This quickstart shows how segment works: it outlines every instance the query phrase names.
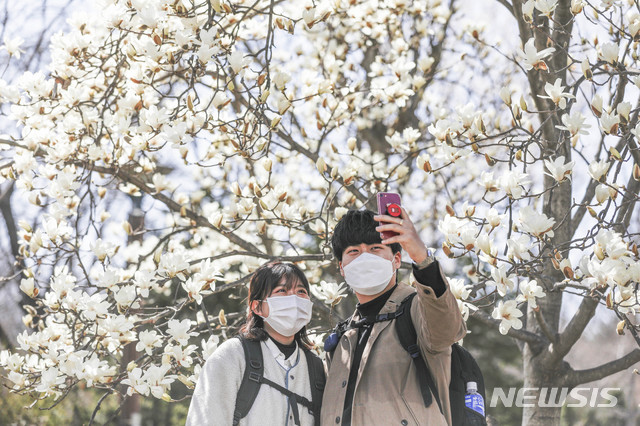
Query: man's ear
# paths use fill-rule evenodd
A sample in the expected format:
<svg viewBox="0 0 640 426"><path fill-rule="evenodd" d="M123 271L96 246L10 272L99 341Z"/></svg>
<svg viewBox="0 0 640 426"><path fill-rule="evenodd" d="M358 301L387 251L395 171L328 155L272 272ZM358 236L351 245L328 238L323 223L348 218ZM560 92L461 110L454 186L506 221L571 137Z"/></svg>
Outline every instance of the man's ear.
<svg viewBox="0 0 640 426"><path fill-rule="evenodd" d="M400 268L402 259L402 252L400 251L396 253L395 252L393 259L393 264L396 270L397 270Z"/></svg>
<svg viewBox="0 0 640 426"><path fill-rule="evenodd" d="M339 268L341 276L345 277L343 266L341 261L337 262L339 263Z"/></svg>

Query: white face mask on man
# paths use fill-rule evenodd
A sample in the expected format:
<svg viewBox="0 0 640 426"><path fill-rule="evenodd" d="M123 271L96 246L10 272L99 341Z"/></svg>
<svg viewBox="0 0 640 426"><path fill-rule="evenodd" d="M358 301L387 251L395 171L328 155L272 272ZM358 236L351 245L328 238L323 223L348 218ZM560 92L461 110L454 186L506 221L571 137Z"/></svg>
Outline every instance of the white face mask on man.
<svg viewBox="0 0 640 426"><path fill-rule="evenodd" d="M293 336L305 326L309 323L312 315L312 309L313 303L308 299L300 297L296 295L269 297L265 300L269 308L269 313L267 317L262 317L266 323L278 333L285 337Z"/></svg>
<svg viewBox="0 0 640 426"><path fill-rule="evenodd" d="M348 285L357 293L368 296L377 294L384 290L389 283L395 271L391 261L379 256L366 252L361 254L347 265L343 266L344 278Z"/></svg>

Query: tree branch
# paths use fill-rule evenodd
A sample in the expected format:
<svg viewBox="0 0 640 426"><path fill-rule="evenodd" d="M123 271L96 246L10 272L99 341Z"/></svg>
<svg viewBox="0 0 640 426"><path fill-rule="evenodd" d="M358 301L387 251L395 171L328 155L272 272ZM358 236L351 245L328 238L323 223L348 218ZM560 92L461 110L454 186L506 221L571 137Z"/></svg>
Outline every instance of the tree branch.
<svg viewBox="0 0 640 426"><path fill-rule="evenodd" d="M581 222L587 210L587 207L595 195L595 190L599 182L592 179L591 178L589 184L585 192L582 201L574 215L571 219L571 223L573 224L572 237L578 229Z"/></svg>
<svg viewBox="0 0 640 426"><path fill-rule="evenodd" d="M305 148L301 145L294 141L294 139L288 134L279 128L276 130L277 134L290 144L291 148L296 151L304 155L315 163L318 159L319 155ZM352 185L345 185L341 176L337 176L335 180L339 183L345 187L345 189L355 196L358 200L364 204L368 201L368 197L360 192Z"/></svg>
<svg viewBox="0 0 640 426"><path fill-rule="evenodd" d="M529 344L535 352L541 350L546 344L545 340L538 335L525 330L518 330L511 328L506 335L525 342ZM490 317L488 313L479 310L472 313L472 316L485 324L497 329L500 321Z"/></svg>
<svg viewBox="0 0 640 426"><path fill-rule="evenodd" d="M506 0L497 0L498 2L499 3L503 5L511 14L515 18L514 10L513 5Z"/></svg>
<svg viewBox="0 0 640 426"><path fill-rule="evenodd" d="M582 301L577 311L563 331L559 336L553 350L549 355L555 360L560 360L568 353L579 338L594 315L598 304L598 298L586 296Z"/></svg>
<svg viewBox="0 0 640 426"><path fill-rule="evenodd" d="M574 370L569 373L567 383L571 388L581 384L595 381L624 370L630 367L640 361L640 349L635 349L621 358L601 365L592 369L580 370Z"/></svg>
<svg viewBox="0 0 640 426"><path fill-rule="evenodd" d="M232 233L215 227L205 218L192 210L182 206L169 197L161 193L156 193L139 177L127 172L125 169L114 169L112 168L92 165L87 169L96 171L100 173L109 174L119 178L134 185L147 194L166 205L172 211L179 213L183 212L185 216L194 221L197 226L212 229L242 248L257 255L263 252L256 246ZM88 167L84 164L80 163L81 166Z"/></svg>
<svg viewBox="0 0 640 426"><path fill-rule="evenodd" d="M551 342L555 344L557 340L557 334L553 333L541 312L540 308L536 308L538 309L534 309L535 316L541 330L546 338Z"/></svg>
<svg viewBox="0 0 640 426"><path fill-rule="evenodd" d="M15 259L19 259L19 251L18 232L11 206L11 198L14 187L14 182L9 182L6 187L7 188L0 193L0 211L5 220L6 225L11 247L11 251ZM21 260L20 264L21 270L23 265Z"/></svg>

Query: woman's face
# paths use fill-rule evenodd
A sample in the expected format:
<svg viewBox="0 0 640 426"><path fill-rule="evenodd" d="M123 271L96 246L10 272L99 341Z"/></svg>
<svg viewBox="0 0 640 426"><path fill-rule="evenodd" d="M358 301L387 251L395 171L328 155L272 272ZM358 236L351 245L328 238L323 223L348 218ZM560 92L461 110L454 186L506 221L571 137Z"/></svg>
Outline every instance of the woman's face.
<svg viewBox="0 0 640 426"><path fill-rule="evenodd" d="M278 285L272 289L271 293L266 297L276 297L292 295L296 295L309 300L309 294L303 283L297 280L294 285L287 289L285 286L286 284L286 277L283 277ZM269 313L269 308L267 303L263 301L254 301L255 306L254 311L255 312L263 317L268 317Z"/></svg>

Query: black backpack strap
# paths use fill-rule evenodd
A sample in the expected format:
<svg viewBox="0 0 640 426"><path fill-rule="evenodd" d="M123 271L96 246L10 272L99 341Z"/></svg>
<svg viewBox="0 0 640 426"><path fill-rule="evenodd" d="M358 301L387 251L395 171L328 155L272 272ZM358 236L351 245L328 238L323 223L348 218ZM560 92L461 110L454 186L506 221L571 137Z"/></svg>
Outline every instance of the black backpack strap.
<svg viewBox="0 0 640 426"><path fill-rule="evenodd" d="M309 350L304 350L308 367L312 399L312 413L314 416L314 425L319 426L320 424L320 411L325 384L326 380L325 376L324 367L321 359Z"/></svg>
<svg viewBox="0 0 640 426"><path fill-rule="evenodd" d="M237 426L240 420L248 414L258 394L261 384L266 384L277 390L287 397L296 425L300 425L300 420L298 404L304 405L314 416L314 425L320 425L320 409L325 382L324 368L321 359L304 349L308 367L311 386L312 402L305 398L264 377L264 365L261 345L259 341L248 340L238 336L242 344L245 356L246 365L241 384L237 394L233 420L233 425Z"/></svg>
<svg viewBox="0 0 640 426"><path fill-rule="evenodd" d="M287 397L290 406L294 417L294 422L296 425L300 425L300 421L299 412L297 405L300 404L302 405L310 411L312 411L313 403L306 398L293 392L274 382L264 377L261 377L260 382L270 386L277 390Z"/></svg>
<svg viewBox="0 0 640 426"><path fill-rule="evenodd" d="M241 337L238 337L242 344L245 356L245 369L242 381L236 397L236 405L234 410L233 425L237 426L240 420L246 416L250 410L255 400L259 390L264 371L263 359L261 345L259 341L248 340Z"/></svg>
<svg viewBox="0 0 640 426"><path fill-rule="evenodd" d="M415 292L403 300L399 309L403 314L397 316L395 322L396 332L403 347L411 356L415 364L417 371L422 395L425 406L430 406L434 396L438 405L440 412L444 414L437 388L428 367L421 354L417 339L417 334L411 319L410 310L412 301L416 294Z"/></svg>
<svg viewBox="0 0 640 426"><path fill-rule="evenodd" d="M337 346L342 336L347 331L351 329L360 328L364 326L370 326L379 322L390 321L402 315L404 311L404 307L402 304L397 311L393 312L376 315L373 319L367 317L356 320L349 318L337 324L331 331L324 343L324 348L325 352L332 356L333 352Z"/></svg>

